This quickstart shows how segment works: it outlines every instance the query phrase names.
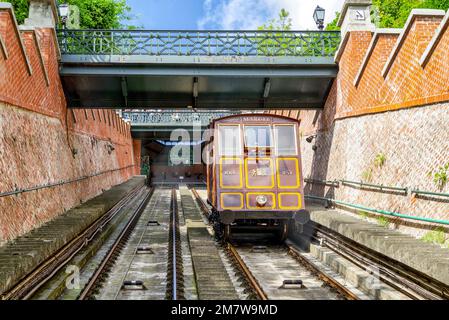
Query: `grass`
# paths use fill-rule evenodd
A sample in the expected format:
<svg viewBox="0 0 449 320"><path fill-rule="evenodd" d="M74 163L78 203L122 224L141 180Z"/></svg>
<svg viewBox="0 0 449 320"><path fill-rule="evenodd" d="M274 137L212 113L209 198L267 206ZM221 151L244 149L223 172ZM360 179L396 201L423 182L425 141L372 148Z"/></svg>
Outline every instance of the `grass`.
<svg viewBox="0 0 449 320"><path fill-rule="evenodd" d="M374 165L379 168L383 167L384 163L385 165L386 158L385 154L381 153L378 153L375 158L374 161Z"/></svg>
<svg viewBox="0 0 449 320"><path fill-rule="evenodd" d="M387 218L383 216L379 216L376 218L378 225L379 225L383 227L387 227L389 226L389 222L388 218Z"/></svg>
<svg viewBox="0 0 449 320"><path fill-rule="evenodd" d="M362 180L365 182L371 182L372 180L372 169L370 169L372 168L368 169L363 172L362 173Z"/></svg>
<svg viewBox="0 0 449 320"><path fill-rule="evenodd" d="M365 211L358 211L358 215L359 213L360 217L365 218L365 219L369 217L369 213Z"/></svg>
<svg viewBox="0 0 449 320"><path fill-rule="evenodd" d="M432 243L440 245L444 245L446 241L446 236L442 229L437 229L430 231L425 234L421 237L421 240L428 243ZM448 240L447 246L449 247L449 242Z"/></svg>

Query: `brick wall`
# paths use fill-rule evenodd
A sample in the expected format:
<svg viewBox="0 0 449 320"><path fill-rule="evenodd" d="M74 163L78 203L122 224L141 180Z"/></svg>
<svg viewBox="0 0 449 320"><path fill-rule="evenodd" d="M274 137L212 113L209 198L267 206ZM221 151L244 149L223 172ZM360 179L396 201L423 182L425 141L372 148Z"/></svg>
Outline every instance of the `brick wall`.
<svg viewBox="0 0 449 320"><path fill-rule="evenodd" d="M290 110L284 110L282 114L300 119L304 176L317 180L367 180L364 172L371 171L371 183L400 186L429 191L449 193L449 184L440 189L428 174L449 162L449 68L449 29L449 14L427 15L425 11L413 11L404 30L379 30L375 33L359 31L350 32L338 55L339 73L333 84L323 111L301 111L297 114ZM449 201L443 197L427 197L370 191L342 185L337 189L309 183L305 187L305 192L312 195L332 197L339 200L411 215L449 220ZM421 235L433 225L394 218L394 227L416 235ZM386 156L385 165L381 168L374 166L374 159L379 152ZM313 134L318 134L312 144L306 143L305 138ZM315 151L311 150L314 143L319 148Z"/></svg>
<svg viewBox="0 0 449 320"><path fill-rule="evenodd" d="M139 150L133 148L133 141L130 134L130 126L120 118L111 110L67 110L59 74L58 57L59 53L53 29L26 30L17 26L13 13L7 9L0 9L0 185L0 193L73 180L83 177L88 177L79 181L10 196L0 197L0 245L7 240L12 239L42 224L68 209L97 195L107 189L126 180L138 172L138 164L134 160L140 158Z"/></svg>

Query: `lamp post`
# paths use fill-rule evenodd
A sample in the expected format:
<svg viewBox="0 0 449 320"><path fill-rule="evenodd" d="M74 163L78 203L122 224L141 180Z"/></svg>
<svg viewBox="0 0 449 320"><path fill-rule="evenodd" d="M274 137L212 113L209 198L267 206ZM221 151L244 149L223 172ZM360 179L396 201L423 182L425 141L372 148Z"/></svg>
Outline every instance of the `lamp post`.
<svg viewBox="0 0 449 320"><path fill-rule="evenodd" d="M324 27L325 9L324 9L319 6L317 6L314 11L313 17L316 24L319 30L321 31L325 28Z"/></svg>
<svg viewBox="0 0 449 320"><path fill-rule="evenodd" d="M67 4L62 4L58 7L60 18L61 16L61 20L64 30L66 27L66 26L69 14L69 5Z"/></svg>

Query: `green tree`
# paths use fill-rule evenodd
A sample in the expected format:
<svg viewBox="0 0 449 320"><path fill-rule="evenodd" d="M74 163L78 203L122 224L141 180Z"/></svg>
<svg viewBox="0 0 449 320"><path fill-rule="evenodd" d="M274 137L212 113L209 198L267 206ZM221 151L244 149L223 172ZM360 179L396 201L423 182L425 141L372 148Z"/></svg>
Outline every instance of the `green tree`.
<svg viewBox="0 0 449 320"><path fill-rule="evenodd" d="M267 55L284 55L290 46L295 45L292 42L291 38L287 37L286 38L284 34L277 32L263 34L260 38L253 40L258 42L258 50L260 54ZM289 12L282 8L279 13L277 19L272 19L263 25L258 27L258 30L265 31L287 31L291 30L292 23L289 17Z"/></svg>
<svg viewBox="0 0 449 320"><path fill-rule="evenodd" d="M335 18L328 24L327 25L325 29L327 31L336 31L340 30L340 27L337 26L337 24L341 14L340 12L336 12L335 14Z"/></svg>
<svg viewBox="0 0 449 320"><path fill-rule="evenodd" d="M25 19L28 15L29 7L29 1L27 0L0 0L3 2L7 2L11 3L14 9L14 11L18 24L23 24Z"/></svg>
<svg viewBox="0 0 449 320"><path fill-rule="evenodd" d="M128 28L133 29L137 27L125 25L131 18L131 8L127 5L126 0L64 0L59 2L78 6L80 13L80 27L84 29L107 29ZM12 3L18 23L22 24L28 15L29 5L27 0L5 0L8 2Z"/></svg>
<svg viewBox="0 0 449 320"><path fill-rule="evenodd" d="M66 3L78 6L80 13L80 27L83 29L117 29L126 27L123 22L130 20L130 14L131 8L127 5L126 0L65 0L61 3Z"/></svg>
<svg viewBox="0 0 449 320"><path fill-rule="evenodd" d="M385 28L402 28L407 20L412 9L416 8L420 8L439 9L447 10L449 7L449 0L373 0L373 4L374 8L378 13L379 17L378 27Z"/></svg>
<svg viewBox="0 0 449 320"><path fill-rule="evenodd" d="M292 22L290 17L289 19L289 12L283 8L282 8L279 13L277 19L272 19L270 20L266 23L261 26L258 27L258 30L279 30L284 31L291 30Z"/></svg>

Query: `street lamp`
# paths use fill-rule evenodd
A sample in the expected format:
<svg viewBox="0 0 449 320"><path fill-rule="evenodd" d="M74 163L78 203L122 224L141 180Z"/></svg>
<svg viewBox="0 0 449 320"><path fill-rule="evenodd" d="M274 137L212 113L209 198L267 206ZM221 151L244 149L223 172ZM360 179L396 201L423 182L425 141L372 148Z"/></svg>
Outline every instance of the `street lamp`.
<svg viewBox="0 0 449 320"><path fill-rule="evenodd" d="M325 9L324 9L319 6L317 6L314 11L313 17L318 28L321 32L324 28L324 23L325 13Z"/></svg>
<svg viewBox="0 0 449 320"><path fill-rule="evenodd" d="M69 5L67 4L60 4L58 8L62 23L64 29L66 26L67 21L69 14Z"/></svg>

